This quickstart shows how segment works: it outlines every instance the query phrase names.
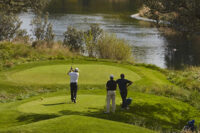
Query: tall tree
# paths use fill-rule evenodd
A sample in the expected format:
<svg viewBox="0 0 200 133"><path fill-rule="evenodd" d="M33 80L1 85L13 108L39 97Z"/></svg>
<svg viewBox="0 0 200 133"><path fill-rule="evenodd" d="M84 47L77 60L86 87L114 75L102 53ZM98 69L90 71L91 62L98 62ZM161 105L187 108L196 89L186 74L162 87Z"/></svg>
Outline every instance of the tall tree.
<svg viewBox="0 0 200 133"><path fill-rule="evenodd" d="M22 22L20 21L18 17L12 14L9 14L9 17L7 14L1 13L0 14L0 41L5 40L10 40L14 38L15 36L16 38L17 33L19 30Z"/></svg>
<svg viewBox="0 0 200 133"><path fill-rule="evenodd" d="M145 5L149 7L152 18L162 19L167 21L169 22L168 25L169 26L177 31L178 31L184 34L193 34L200 33L200 0L143 0L145 1ZM165 17L160 17L160 16L164 16Z"/></svg>
<svg viewBox="0 0 200 133"><path fill-rule="evenodd" d="M32 11L36 13L44 9L47 4L50 1L48 0L1 0L0 3L0 12L15 13L23 11L27 11L28 9L32 9Z"/></svg>

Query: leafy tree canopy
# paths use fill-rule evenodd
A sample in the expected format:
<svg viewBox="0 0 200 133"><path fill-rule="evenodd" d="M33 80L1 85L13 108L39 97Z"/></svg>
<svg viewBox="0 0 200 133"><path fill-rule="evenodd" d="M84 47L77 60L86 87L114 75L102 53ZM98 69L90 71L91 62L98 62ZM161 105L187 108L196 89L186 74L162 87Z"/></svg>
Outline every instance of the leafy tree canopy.
<svg viewBox="0 0 200 133"><path fill-rule="evenodd" d="M169 26L177 31L178 31L185 34L193 34L200 33L200 0L143 0L145 1L145 5L149 7L150 8L150 12L154 18L159 18L157 19L163 18L161 19L166 20L170 23ZM162 17L159 16L164 16Z"/></svg>
<svg viewBox="0 0 200 133"><path fill-rule="evenodd" d="M28 11L26 10L30 9L34 12L37 13L41 10L45 8L45 7L48 2L48 0L1 0L0 3L0 12L13 13L15 13L23 11Z"/></svg>

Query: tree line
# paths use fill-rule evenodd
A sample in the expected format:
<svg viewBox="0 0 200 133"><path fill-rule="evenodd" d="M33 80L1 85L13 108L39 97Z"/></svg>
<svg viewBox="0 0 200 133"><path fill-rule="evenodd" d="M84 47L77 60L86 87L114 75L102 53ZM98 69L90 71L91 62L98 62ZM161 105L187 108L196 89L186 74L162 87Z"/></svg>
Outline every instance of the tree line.
<svg viewBox="0 0 200 133"><path fill-rule="evenodd" d="M198 0L144 0L144 3L148 8L149 6L150 10L151 18L155 19L159 21L161 20L165 20L169 22L167 26L168 26L176 31L177 31L185 35L198 34L200 34L200 1Z"/></svg>
<svg viewBox="0 0 200 133"><path fill-rule="evenodd" d="M49 1L50 0L1 0L0 3L0 11L2 12L6 12L7 14L11 13L15 13L24 11L31 10L36 13L44 9L47 5Z"/></svg>
<svg viewBox="0 0 200 133"><path fill-rule="evenodd" d="M0 6L5 5L4 10L0 10L0 41L5 41L14 42L19 41L25 44L31 44L32 47L36 48L40 47L47 48L52 48L55 43L55 35L53 29L53 25L48 21L49 14L42 11L46 5L46 0L33 0L29 1L21 0L4 0L0 4ZM62 42L61 40L63 46L69 48L70 51L82 54L86 54L90 57L101 58L107 58L117 60L126 60L130 59L131 53L131 48L125 40L119 39L114 35L106 33L100 28L98 24L92 24L88 30L84 31L79 30L74 27L68 26L66 32L62 34L64 38ZM35 13L34 17L31 22L33 38L30 37L25 29L21 29L22 21L18 17L17 12L23 12L27 11L30 10Z"/></svg>

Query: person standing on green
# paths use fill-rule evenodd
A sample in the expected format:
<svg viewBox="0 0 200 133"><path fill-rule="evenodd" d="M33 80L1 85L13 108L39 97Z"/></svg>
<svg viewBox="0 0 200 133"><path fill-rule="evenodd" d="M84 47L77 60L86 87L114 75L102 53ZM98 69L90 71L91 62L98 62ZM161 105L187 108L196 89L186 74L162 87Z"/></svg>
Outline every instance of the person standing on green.
<svg viewBox="0 0 200 133"><path fill-rule="evenodd" d="M70 82L71 96L71 101L75 103L76 103L77 92L78 88L78 84L79 72L78 73L79 69L77 68L76 67L74 71L72 67L71 68L68 73L68 74L70 77Z"/></svg>
<svg viewBox="0 0 200 133"><path fill-rule="evenodd" d="M122 99L122 107L123 109L127 109L127 106L126 101L128 90L127 92L127 87L131 85L133 82L126 79L125 80L125 76L126 75L122 74L120 75L121 79L119 79L116 81L118 85L120 90L120 94Z"/></svg>
<svg viewBox="0 0 200 133"><path fill-rule="evenodd" d="M108 81L106 85L107 91L107 99L106 97L107 103L107 109L105 113L109 113L110 111L110 102L112 99L112 111L114 114L116 107L115 101L116 93L117 84L115 80L114 81L114 76L112 75L110 75L110 80Z"/></svg>

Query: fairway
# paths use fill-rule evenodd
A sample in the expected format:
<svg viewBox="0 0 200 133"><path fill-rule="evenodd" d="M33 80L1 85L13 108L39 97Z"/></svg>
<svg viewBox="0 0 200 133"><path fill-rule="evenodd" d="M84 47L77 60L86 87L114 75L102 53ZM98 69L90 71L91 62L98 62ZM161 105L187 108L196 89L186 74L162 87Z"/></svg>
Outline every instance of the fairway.
<svg viewBox="0 0 200 133"><path fill-rule="evenodd" d="M69 65L50 65L48 66L42 66L24 70L14 73L12 73L9 77L9 79L15 82L25 84L68 84L69 82L69 77L67 74L71 66ZM85 64L77 64L73 66L75 66L79 68L80 72L79 84L89 84L93 85L97 84L105 84L109 79L109 75L112 74L114 75L116 79L119 78L121 73L124 73L129 80L136 81L142 78L133 71L120 67L111 66L107 65L103 65Z"/></svg>

